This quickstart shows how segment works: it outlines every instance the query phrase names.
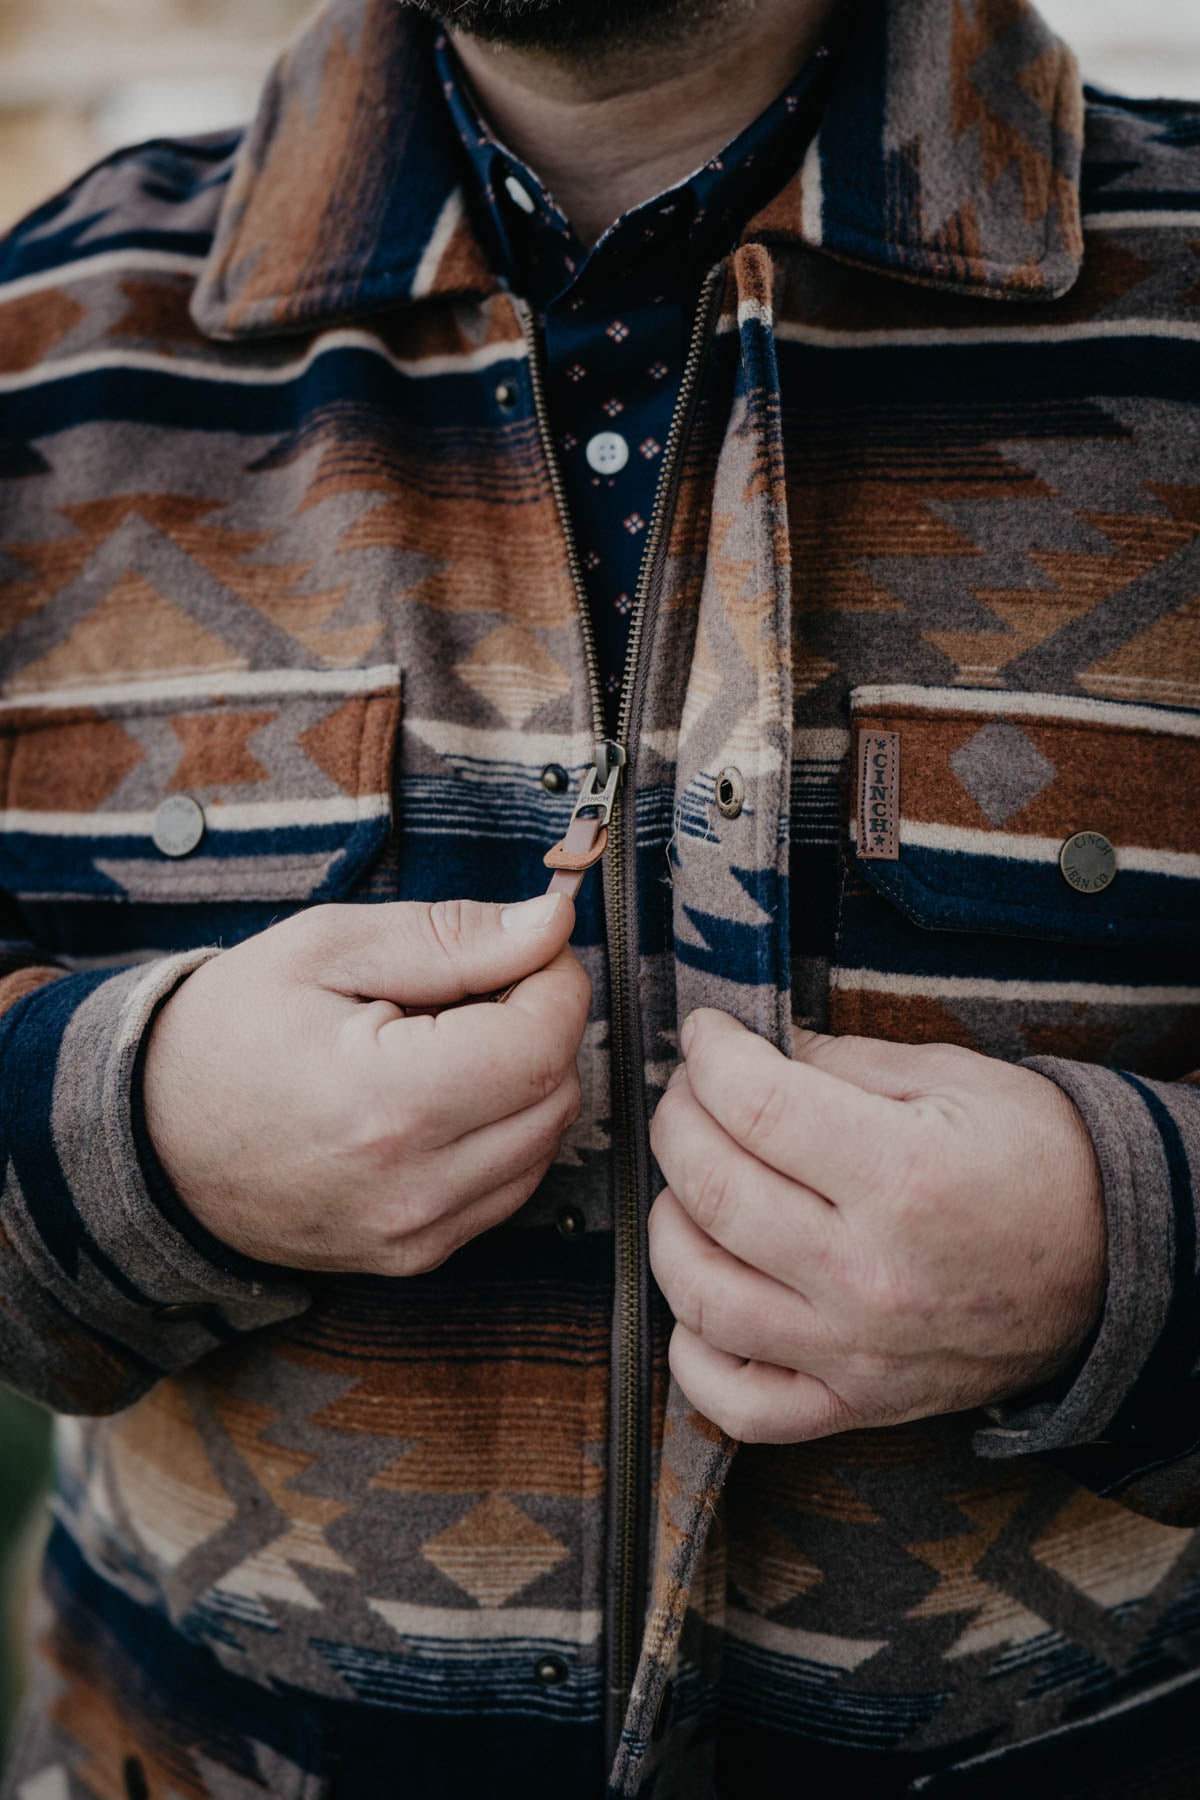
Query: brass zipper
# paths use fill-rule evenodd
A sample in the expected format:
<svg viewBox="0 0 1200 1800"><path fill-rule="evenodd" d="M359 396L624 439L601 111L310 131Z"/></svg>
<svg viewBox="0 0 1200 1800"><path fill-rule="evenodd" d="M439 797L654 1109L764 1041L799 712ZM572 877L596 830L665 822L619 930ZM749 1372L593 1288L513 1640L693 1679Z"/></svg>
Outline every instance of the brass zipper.
<svg viewBox="0 0 1200 1800"><path fill-rule="evenodd" d="M616 1170L614 1359L610 1439L612 1455L610 1534L614 1550L606 1607L607 1672L607 1729L610 1756L614 1754L628 1704L642 1635L647 1582L645 1513L650 1489L645 1440L648 1407L642 1342L648 1282L641 1200L649 1182L648 1141L640 1019L632 1000L637 990L637 941L629 923L636 896L636 869L626 847L635 840L635 783L621 782L641 701L640 662L649 609L662 575L668 526L680 485L681 452L691 421L713 318L713 299L724 265L718 263L707 275L699 296L634 599L615 741L609 742L595 636L563 479L551 432L541 365L539 337L527 302L516 301L528 348L534 407L567 548L583 634L596 742L595 772L584 782L585 791L606 788L612 803L609 842L603 865L610 975L614 1156Z"/></svg>

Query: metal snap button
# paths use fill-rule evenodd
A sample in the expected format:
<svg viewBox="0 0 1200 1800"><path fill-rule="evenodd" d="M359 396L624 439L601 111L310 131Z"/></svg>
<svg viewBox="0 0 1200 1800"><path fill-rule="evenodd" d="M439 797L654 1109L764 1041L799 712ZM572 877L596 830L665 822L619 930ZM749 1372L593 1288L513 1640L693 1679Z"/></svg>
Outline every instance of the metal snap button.
<svg viewBox="0 0 1200 1800"><path fill-rule="evenodd" d="M534 1665L534 1674L539 1683L546 1687L554 1687L564 1684L569 1678L569 1669L567 1663L560 1657L553 1655L546 1655L538 1658Z"/></svg>
<svg viewBox="0 0 1200 1800"><path fill-rule="evenodd" d="M149 1800L150 1790L143 1763L139 1757L131 1755L124 1760L122 1771L125 1789L128 1800Z"/></svg>
<svg viewBox="0 0 1200 1800"><path fill-rule="evenodd" d="M509 380L500 381L495 390L495 400L502 409L508 411L515 407L519 396L516 384Z"/></svg>
<svg viewBox="0 0 1200 1800"><path fill-rule="evenodd" d="M617 432L607 431L596 434L588 441L585 451L586 460L593 471L598 474L611 477L621 472L629 463L630 451L627 440Z"/></svg>
<svg viewBox="0 0 1200 1800"><path fill-rule="evenodd" d="M674 1707L674 1684L672 1680L668 1680L663 1690L656 1713L652 1729L652 1740L658 1743L666 1733L669 1727Z"/></svg>
<svg viewBox="0 0 1200 1800"><path fill-rule="evenodd" d="M557 764L549 764L543 770L541 776L541 782L546 791L553 794L561 794L567 791L569 784L569 777L565 768Z"/></svg>
<svg viewBox="0 0 1200 1800"><path fill-rule="evenodd" d="M573 1238L582 1234L587 1226L584 1214L578 1207L569 1205L561 1208L556 1217L556 1228L563 1238Z"/></svg>
<svg viewBox="0 0 1200 1800"><path fill-rule="evenodd" d="M156 848L164 855L171 858L184 858L195 850L205 834L206 824L203 809L190 795L178 794L170 797L159 806L153 822L152 837Z"/></svg>
<svg viewBox="0 0 1200 1800"><path fill-rule="evenodd" d="M730 766L721 770L717 777L715 793L718 810L724 818L734 819L739 816L743 808L745 796L745 784L741 773L737 768Z"/></svg>
<svg viewBox="0 0 1200 1800"><path fill-rule="evenodd" d="M1102 834L1086 831L1073 835L1062 847L1059 859L1060 869L1066 881L1076 891L1085 894L1096 894L1108 888L1115 878L1117 871L1116 851L1110 841Z"/></svg>

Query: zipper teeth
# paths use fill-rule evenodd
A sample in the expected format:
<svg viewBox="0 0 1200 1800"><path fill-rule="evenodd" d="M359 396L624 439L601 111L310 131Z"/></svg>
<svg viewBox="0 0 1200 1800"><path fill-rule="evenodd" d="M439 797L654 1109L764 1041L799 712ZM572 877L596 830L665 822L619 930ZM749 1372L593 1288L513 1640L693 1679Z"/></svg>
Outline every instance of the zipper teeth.
<svg viewBox="0 0 1200 1800"><path fill-rule="evenodd" d="M619 1356L615 1390L617 1466L613 1473L617 1496L617 1551L612 1579L615 1625L612 1664L620 1727L634 1675L642 1625L637 1576L642 1397L640 1342L641 1290L645 1274L632 1121L637 1102L630 1104L631 1069L627 1017L629 990L626 974L629 938L623 868L625 836L623 804L617 803L611 816L609 848L603 863L610 953L610 1030L614 1071L614 1134L619 1173L617 1217L618 1265L624 1275L617 1292ZM617 721L616 742L627 751L648 603L660 564L668 506L676 487L676 468L708 336L712 297L724 265L711 268L701 288L658 485L634 601ZM517 301L529 351L531 391L576 592L588 669L594 729L598 742L608 737L602 686L588 598L562 474L553 441L539 355L539 340L528 303Z"/></svg>
<svg viewBox="0 0 1200 1800"><path fill-rule="evenodd" d="M674 484L675 467L690 401L705 347L711 296L723 267L718 264L707 275L701 289L693 322L692 332L666 446L633 607L617 725L617 742L627 748L637 667L644 631L648 597L659 559L660 541L663 535L668 496Z"/></svg>
<svg viewBox="0 0 1200 1800"><path fill-rule="evenodd" d="M568 564L574 587L582 631L589 679L589 689L594 737L598 743L607 737L600 666L582 566L564 482L551 428L539 353L540 339L528 302L513 297L526 341L532 397L553 493L568 554Z"/></svg>
<svg viewBox="0 0 1200 1800"><path fill-rule="evenodd" d="M640 1301L644 1274L636 1159L629 1100L631 1071L627 1024L629 996L627 978L628 921L622 869L626 836L624 806L618 805L612 818L616 829L605 866L606 900L612 944L610 1029L615 1069L614 1093L621 1098L620 1207L616 1223L621 1241L625 1279L618 1294L620 1347L616 1393L618 1465L614 1473L618 1497L618 1554L612 1575L616 1597L613 1678L622 1712L632 1686L640 1639L641 1610L637 1591L640 1451L643 1403L640 1346ZM626 750L649 597L658 568L669 500L675 488L676 466L705 345L712 293L721 272L720 264L709 273L701 291L666 448L633 609L616 738Z"/></svg>

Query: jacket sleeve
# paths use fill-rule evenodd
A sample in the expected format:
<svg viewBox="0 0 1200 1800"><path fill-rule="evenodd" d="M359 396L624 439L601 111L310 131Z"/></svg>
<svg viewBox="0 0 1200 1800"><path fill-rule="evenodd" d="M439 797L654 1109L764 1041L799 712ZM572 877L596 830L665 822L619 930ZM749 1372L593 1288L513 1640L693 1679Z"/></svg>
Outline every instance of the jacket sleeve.
<svg viewBox="0 0 1200 1800"><path fill-rule="evenodd" d="M310 1296L294 1279L250 1263L214 1240L186 1213L157 1170L139 1114L138 1085L142 1048L157 1009L210 950L101 973L72 974L48 964L32 945L4 933L5 915L0 910L0 1379L62 1412L99 1415L127 1407L164 1375L189 1364L225 1341L303 1312Z"/></svg>
<svg viewBox="0 0 1200 1800"><path fill-rule="evenodd" d="M1169 1524L1200 1524L1200 1267L1197 1252L1200 1193L1200 1075L1176 1082L1159 1082L1102 1067L1052 1058L1034 1058L1025 1065L1055 1081L1076 1104L1093 1138L1103 1182L1108 1228L1108 1283L1102 1316L1086 1354L1069 1382L1026 1403L991 1410L997 1425L978 1434L977 1449L988 1456L1047 1455L1092 1489Z"/></svg>

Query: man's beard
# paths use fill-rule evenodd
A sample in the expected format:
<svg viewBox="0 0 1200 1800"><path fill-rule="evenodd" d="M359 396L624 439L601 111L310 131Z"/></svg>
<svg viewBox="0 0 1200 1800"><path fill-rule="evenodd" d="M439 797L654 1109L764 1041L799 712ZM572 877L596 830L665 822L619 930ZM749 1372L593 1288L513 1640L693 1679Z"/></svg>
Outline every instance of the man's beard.
<svg viewBox="0 0 1200 1800"><path fill-rule="evenodd" d="M400 0L409 9L433 17L452 28L493 43L588 57L605 50L649 46L674 39L692 27L711 23L725 8L726 0Z"/></svg>

